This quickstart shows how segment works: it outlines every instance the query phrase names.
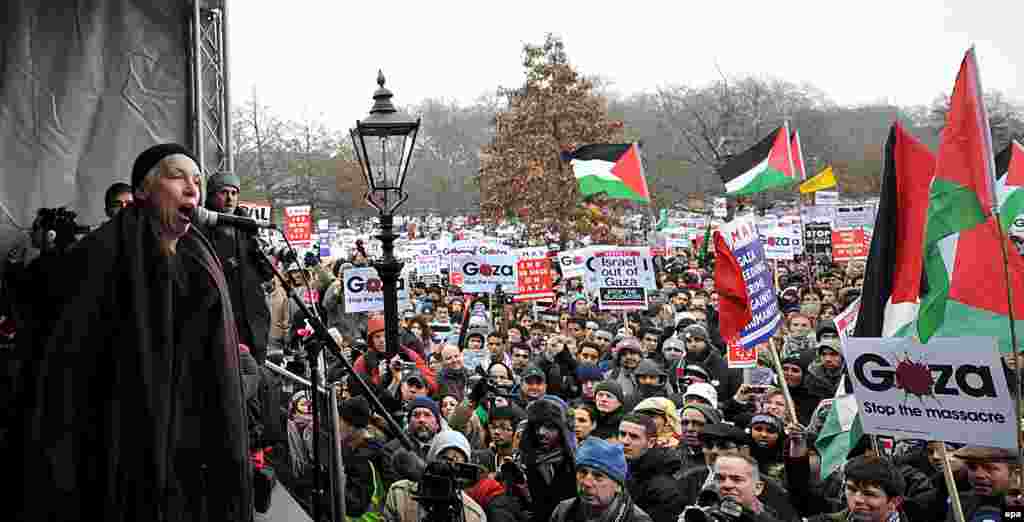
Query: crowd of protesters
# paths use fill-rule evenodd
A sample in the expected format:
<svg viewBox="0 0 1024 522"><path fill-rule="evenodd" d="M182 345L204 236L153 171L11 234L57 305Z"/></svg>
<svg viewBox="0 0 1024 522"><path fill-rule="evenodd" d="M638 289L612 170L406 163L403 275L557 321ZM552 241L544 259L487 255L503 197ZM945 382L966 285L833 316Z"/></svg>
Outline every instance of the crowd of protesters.
<svg viewBox="0 0 1024 522"><path fill-rule="evenodd" d="M537 302L507 303L485 294L464 294L456 285L413 283L410 303L400 311L399 346L387 346L382 315L345 312L342 275L346 269L370 264L365 250L338 259L273 260L324 320L342 351L327 355L326 381L337 385L348 519L416 522L428 516L418 496L426 470L435 462L475 465L479 473L458 483L458 501L464 521L677 521L686 510L699 508L740 521L916 521L954 519L942 467L951 465L966 517L1002 509L1018 500L1016 455L1001 449L946 444L951 460L942 459L941 443L902 439L889 446L866 434L851 448L842 467L822 473L816 442L846 369L835 318L860 296L865 267L863 260L836 264L801 259L772 263L783 321L774 338L757 347L758 368L747 372L729 367L719 324L713 268L685 247L658 259L658 287L646 310L626 313L602 311L577 279L566 279L553 265L554 297ZM214 229L208 233L226 271L243 356L250 444L256 476L273 476L309 508L316 443L308 390L261 367L266 361L308 378L309 324L268 267L257 261L252 245ZM30 315L47 307L37 298L18 301L19 289L32 288L37 296L53 296L53 288L25 286L40 281L12 256L6 275L13 312L28 328L41 329ZM237 212L238 178L227 176L210 183L207 205L218 211ZM413 444L406 448L383 417L392 416ZM366 395L376 396L387 412L372 409ZM119 209L130 204L108 195Z"/></svg>

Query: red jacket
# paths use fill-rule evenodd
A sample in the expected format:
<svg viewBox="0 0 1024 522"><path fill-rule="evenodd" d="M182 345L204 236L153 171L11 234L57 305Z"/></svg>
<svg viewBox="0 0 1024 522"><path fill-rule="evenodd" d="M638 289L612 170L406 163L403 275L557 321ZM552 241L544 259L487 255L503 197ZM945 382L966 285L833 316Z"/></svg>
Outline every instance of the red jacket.
<svg viewBox="0 0 1024 522"><path fill-rule="evenodd" d="M406 348L400 348L405 354L405 359L413 361L416 365L418 370L423 376L426 381L430 396L436 394L438 390L436 376L424 359L413 350ZM381 385L380 369L376 367L369 371L367 370L364 356L360 356L353 366L353 370L357 373L370 376L370 381L375 385Z"/></svg>

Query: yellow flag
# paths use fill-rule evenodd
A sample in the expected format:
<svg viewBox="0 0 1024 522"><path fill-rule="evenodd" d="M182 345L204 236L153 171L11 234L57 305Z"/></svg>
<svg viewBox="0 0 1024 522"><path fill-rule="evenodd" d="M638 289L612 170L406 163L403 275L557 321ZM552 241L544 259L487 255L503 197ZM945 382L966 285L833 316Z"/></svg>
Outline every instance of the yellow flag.
<svg viewBox="0 0 1024 522"><path fill-rule="evenodd" d="M799 188L801 193L812 193L816 191L836 186L837 182L831 166L828 166L818 174L808 179L801 184Z"/></svg>

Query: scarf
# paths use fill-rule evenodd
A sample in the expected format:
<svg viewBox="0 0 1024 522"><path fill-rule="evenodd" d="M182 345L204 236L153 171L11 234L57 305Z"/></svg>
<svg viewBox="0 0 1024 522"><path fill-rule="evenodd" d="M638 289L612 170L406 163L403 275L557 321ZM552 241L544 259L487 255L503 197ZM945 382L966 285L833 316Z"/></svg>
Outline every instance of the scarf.
<svg viewBox="0 0 1024 522"><path fill-rule="evenodd" d="M577 499L575 503L578 509L580 509L584 519L588 522L624 522L631 519L634 503L628 494L621 493L616 496L608 507L599 514L592 513L590 508ZM569 520L570 516L565 518Z"/></svg>
<svg viewBox="0 0 1024 522"><path fill-rule="evenodd" d="M547 484L551 484L555 476L555 468L563 462L564 458L564 452L561 448L545 453L538 453L535 464L540 474Z"/></svg>

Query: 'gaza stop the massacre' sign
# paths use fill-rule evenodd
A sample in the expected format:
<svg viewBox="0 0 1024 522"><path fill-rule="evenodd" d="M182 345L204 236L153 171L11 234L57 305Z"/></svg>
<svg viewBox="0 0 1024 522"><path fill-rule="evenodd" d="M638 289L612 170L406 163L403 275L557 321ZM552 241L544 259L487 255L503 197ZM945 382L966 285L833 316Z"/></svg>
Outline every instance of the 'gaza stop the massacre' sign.
<svg viewBox="0 0 1024 522"><path fill-rule="evenodd" d="M1015 432L1014 405L1000 359L995 339L988 337L959 337L955 338L933 338L926 345L909 338L847 338L844 349L854 394L859 404L861 420L865 433L930 440L965 443L1016 450L1018 442Z"/></svg>

